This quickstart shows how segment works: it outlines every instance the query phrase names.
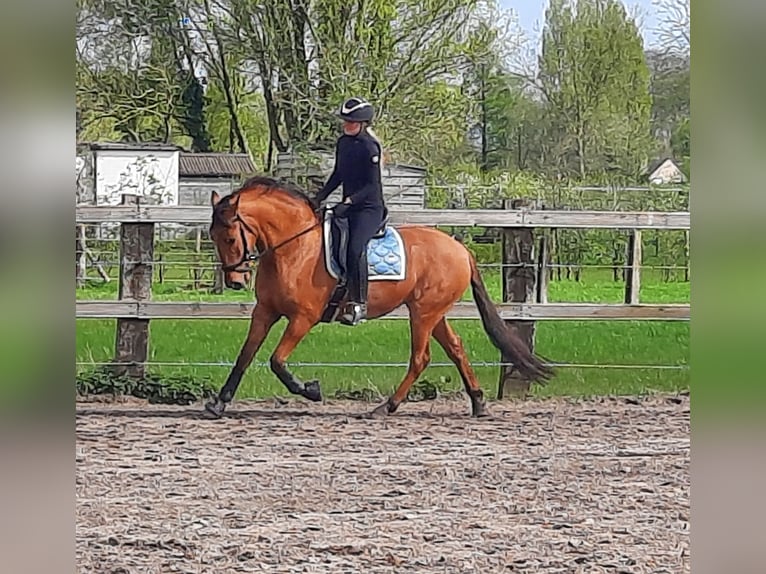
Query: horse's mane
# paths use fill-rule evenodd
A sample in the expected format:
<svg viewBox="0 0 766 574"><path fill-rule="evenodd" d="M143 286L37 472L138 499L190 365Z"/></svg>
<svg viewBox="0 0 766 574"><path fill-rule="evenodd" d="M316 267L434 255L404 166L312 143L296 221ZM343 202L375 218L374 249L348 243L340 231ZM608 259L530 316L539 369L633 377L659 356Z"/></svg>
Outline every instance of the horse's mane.
<svg viewBox="0 0 766 574"><path fill-rule="evenodd" d="M283 193L305 204L311 208L313 213L314 208L312 200L306 192L294 183L262 175L250 177L240 187L230 194L222 198L214 210L214 218L222 221L221 211L229 206L231 201L238 195L255 188L260 188L260 193L266 194L271 193Z"/></svg>
<svg viewBox="0 0 766 574"><path fill-rule="evenodd" d="M302 202L313 209L313 204L311 199L307 193L297 185L291 182L286 181L265 176L253 176L244 182L237 192L242 192L254 187L262 187L263 193L282 192L293 198Z"/></svg>

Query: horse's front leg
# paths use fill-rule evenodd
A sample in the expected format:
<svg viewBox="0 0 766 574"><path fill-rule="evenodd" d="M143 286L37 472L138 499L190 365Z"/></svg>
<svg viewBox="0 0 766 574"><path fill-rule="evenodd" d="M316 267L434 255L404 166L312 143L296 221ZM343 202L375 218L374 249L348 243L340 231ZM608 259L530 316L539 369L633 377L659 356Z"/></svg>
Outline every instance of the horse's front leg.
<svg viewBox="0 0 766 574"><path fill-rule="evenodd" d="M205 405L205 409L214 416L219 417L223 414L227 404L231 402L246 370L266 338L270 330L279 318L277 314L260 304L256 304L252 317L248 334L236 362L218 396Z"/></svg>
<svg viewBox="0 0 766 574"><path fill-rule="evenodd" d="M314 380L304 383L288 370L285 364L289 356L301 341L313 327L314 321L304 316L298 316L290 319L288 326L270 359L270 365L273 372L291 393L300 395L312 401L321 401L321 391L319 381Z"/></svg>

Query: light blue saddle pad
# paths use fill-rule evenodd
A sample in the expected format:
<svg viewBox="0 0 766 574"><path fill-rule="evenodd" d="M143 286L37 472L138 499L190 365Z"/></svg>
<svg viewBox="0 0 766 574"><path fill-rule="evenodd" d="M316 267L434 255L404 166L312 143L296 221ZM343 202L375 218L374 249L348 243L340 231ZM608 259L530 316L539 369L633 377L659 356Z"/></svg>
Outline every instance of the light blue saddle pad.
<svg viewBox="0 0 766 574"><path fill-rule="evenodd" d="M383 280L404 280L406 273L406 254L402 237L396 228L387 226L382 237L376 237L370 240L367 247L368 281ZM339 264L333 255L334 250L332 245L331 218L327 217L324 221L324 246L325 264L328 271L333 278L338 279L340 270Z"/></svg>

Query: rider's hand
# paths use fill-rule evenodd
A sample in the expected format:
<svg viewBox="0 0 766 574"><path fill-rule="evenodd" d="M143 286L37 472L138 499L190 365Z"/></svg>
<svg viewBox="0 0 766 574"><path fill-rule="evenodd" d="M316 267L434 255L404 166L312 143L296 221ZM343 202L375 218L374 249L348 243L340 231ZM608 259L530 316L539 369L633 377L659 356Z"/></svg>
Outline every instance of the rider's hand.
<svg viewBox="0 0 766 574"><path fill-rule="evenodd" d="M345 202L337 205L333 208L333 212L335 216L343 217L346 213L352 204Z"/></svg>

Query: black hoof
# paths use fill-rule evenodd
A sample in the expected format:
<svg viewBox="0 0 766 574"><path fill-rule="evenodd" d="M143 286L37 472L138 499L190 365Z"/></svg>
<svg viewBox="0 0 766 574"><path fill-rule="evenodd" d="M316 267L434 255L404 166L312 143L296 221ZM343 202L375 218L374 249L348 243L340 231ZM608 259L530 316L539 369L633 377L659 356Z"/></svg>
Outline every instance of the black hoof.
<svg viewBox="0 0 766 574"><path fill-rule="evenodd" d="M469 392L470 401L471 403L472 417L477 418L486 418L491 417L491 415L487 408L485 399L482 392L478 391L479 392Z"/></svg>
<svg viewBox="0 0 766 574"><path fill-rule="evenodd" d="M486 419L492 418L492 414L485 408L481 408L483 409L474 410L472 414L473 419L474 418L488 418Z"/></svg>
<svg viewBox="0 0 766 574"><path fill-rule="evenodd" d="M304 384L304 389L302 395L306 398L312 401L317 402L321 401L322 399L320 384L318 380L314 380L308 381Z"/></svg>
<svg viewBox="0 0 766 574"><path fill-rule="evenodd" d="M380 419L388 417L391 413L390 405L387 401L377 407L369 413L365 418L374 419Z"/></svg>
<svg viewBox="0 0 766 574"><path fill-rule="evenodd" d="M212 400L205 404L205 410L215 418L220 418L222 415L226 407L226 403L218 397Z"/></svg>

